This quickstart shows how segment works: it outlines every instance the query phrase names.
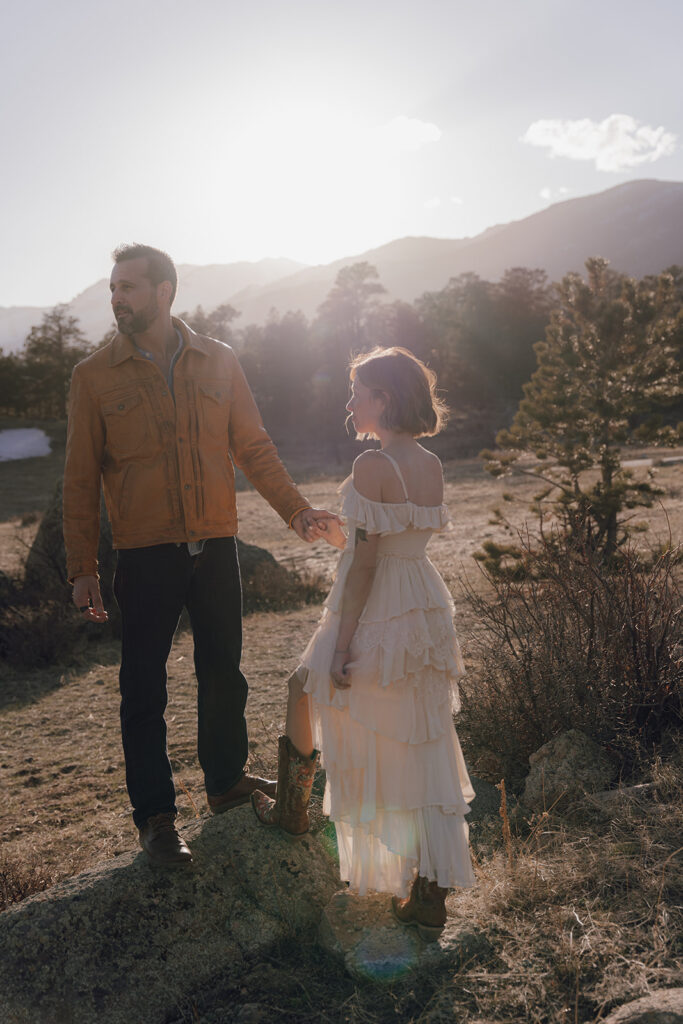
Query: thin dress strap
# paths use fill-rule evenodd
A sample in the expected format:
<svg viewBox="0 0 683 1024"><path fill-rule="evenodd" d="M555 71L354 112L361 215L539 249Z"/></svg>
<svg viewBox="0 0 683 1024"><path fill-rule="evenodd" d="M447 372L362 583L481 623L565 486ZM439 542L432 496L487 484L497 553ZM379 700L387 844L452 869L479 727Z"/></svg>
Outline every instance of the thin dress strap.
<svg viewBox="0 0 683 1024"><path fill-rule="evenodd" d="M391 463L396 473L403 488L405 500L409 501L407 488L402 474L398 464L394 458L387 453L380 449L380 454L384 455Z"/></svg>

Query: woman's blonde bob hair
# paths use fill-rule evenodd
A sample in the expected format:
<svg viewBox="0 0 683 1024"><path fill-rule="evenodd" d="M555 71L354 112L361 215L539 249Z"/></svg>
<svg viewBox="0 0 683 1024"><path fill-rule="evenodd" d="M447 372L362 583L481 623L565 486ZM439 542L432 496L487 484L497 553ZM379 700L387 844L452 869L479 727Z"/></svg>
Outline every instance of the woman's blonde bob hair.
<svg viewBox="0 0 683 1024"><path fill-rule="evenodd" d="M350 377L384 398L386 404L379 423L384 428L407 433L414 437L434 436L444 427L448 416L447 406L436 394L437 381L435 373L409 351L401 347L377 348L367 353L363 353L355 357L350 364Z"/></svg>

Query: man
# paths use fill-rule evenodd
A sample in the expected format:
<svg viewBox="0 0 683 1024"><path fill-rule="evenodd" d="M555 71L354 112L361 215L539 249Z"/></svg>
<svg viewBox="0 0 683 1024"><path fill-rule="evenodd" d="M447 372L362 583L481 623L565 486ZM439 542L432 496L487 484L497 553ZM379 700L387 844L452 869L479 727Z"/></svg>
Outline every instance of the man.
<svg viewBox="0 0 683 1024"><path fill-rule="evenodd" d="M114 588L122 619L121 723L127 785L142 846L153 864L171 865L191 862L191 853L175 828L175 792L166 745L166 663L181 609L188 608L193 631L198 692L198 750L210 809L216 814L245 802L255 788L272 793L276 783L244 774L248 748L244 712L248 686L239 668L241 652L241 591L236 550L237 521L233 461L302 540L314 541L332 514L311 508L285 470L266 431L240 366L230 346L197 334L170 313L177 286L176 270L169 255L151 247L136 245L117 248L110 283L111 303L119 331L112 341L77 365L72 376L64 487L64 525L68 577L73 583L73 600L83 617L96 623L106 621L97 575L100 487L102 482L118 559Z"/></svg>

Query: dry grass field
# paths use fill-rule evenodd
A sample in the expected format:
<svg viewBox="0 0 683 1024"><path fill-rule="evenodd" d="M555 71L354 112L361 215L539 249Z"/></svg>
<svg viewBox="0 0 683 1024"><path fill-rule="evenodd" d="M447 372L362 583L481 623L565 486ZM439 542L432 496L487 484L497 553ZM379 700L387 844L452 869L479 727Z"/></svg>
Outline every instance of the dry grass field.
<svg viewBox="0 0 683 1024"><path fill-rule="evenodd" d="M680 862L683 768L673 746L643 766L643 778L655 783L654 797L645 804L631 804L613 817L588 807L523 823L506 850L496 820L471 830L480 886L470 894L449 896L450 908L487 933L493 952L488 960L466 965L453 974L425 977L381 991L372 985L357 987L314 948L274 950L269 969L278 973L296 972L307 997L289 1005L281 991L267 1020L373 1022L378 1021L589 1021L600 1019L612 1005L657 988L683 983L679 965L681 916ZM44 885L136 847L137 838L130 819L119 739L116 644L87 644L68 665L25 671L3 667L0 689L0 882L7 898ZM248 708L252 769L273 773L285 706L285 681L319 616L318 606L249 616L245 619L243 668L251 686ZM496 483L473 461L446 464L447 499L454 520L451 530L433 538L429 553L458 598L460 576L478 577L472 555L485 537L500 535L489 516L504 489L527 501L537 487L522 476ZM0 464L0 571L18 573L42 510L60 472L62 455L57 431L54 453L47 458ZM190 635L179 633L169 663L169 745L178 786L181 823L207 812L196 754L195 689ZM279 559L301 571L330 577L337 553L322 545L304 547L253 490L239 494L242 539L268 548ZM637 516L650 523L647 544L672 534L680 538L683 525L683 470L679 464L658 470L658 483L668 491L664 504ZM301 487L314 504L336 508L338 479L311 479ZM465 603L458 600L458 625L467 658L469 632L475 627ZM252 995L247 981L233 1001L270 1005L256 978ZM524 501L512 513L521 524ZM198 1009L187 1021L205 1019Z"/></svg>

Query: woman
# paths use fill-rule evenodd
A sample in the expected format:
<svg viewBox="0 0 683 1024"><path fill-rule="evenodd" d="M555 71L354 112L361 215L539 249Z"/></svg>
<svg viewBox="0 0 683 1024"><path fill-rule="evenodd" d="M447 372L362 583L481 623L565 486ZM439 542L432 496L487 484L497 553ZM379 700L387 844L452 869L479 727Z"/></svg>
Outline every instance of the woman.
<svg viewBox="0 0 683 1024"><path fill-rule="evenodd" d="M336 825L341 877L362 895L370 889L392 892L394 914L402 923L416 925L425 939L438 937L446 920L445 898L449 887L474 884L465 817L474 795L451 718L457 706L457 679L463 667L453 624L453 604L446 586L424 551L433 532L444 528L449 517L444 505L441 461L417 442L418 437L435 435L444 424L445 408L436 395L436 375L404 348L387 348L361 355L351 365L352 395L347 407L357 434L378 438L381 449L363 452L354 462L352 475L342 486L342 511L349 529L348 540L337 522L327 524L327 540L344 551L320 622L290 681L285 736L280 737L277 799L256 792L251 799L259 820L297 837L308 829L307 808L319 751L328 777L323 808Z"/></svg>

